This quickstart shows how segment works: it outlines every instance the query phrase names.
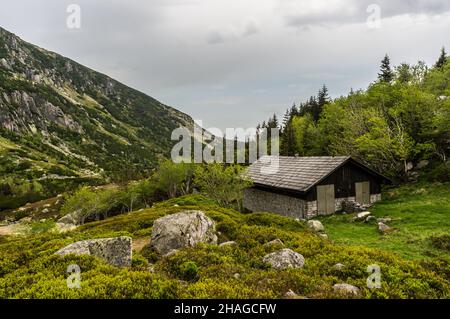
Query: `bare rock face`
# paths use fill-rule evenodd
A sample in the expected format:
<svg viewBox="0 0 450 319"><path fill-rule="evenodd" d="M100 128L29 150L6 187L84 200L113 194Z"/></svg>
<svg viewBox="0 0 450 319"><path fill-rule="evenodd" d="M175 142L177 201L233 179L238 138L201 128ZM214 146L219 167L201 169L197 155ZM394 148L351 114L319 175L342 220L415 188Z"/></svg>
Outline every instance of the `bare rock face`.
<svg viewBox="0 0 450 319"><path fill-rule="evenodd" d="M217 237L215 231L215 223L202 212L193 210L165 216L158 219L154 222L151 239L151 246L160 254L165 255L171 251L186 247L192 247L200 243L217 244Z"/></svg>
<svg viewBox="0 0 450 319"><path fill-rule="evenodd" d="M267 255L263 258L263 262L271 265L272 268L276 269L281 270L289 268L303 268L305 260L301 254L295 252L290 249L285 248Z"/></svg>
<svg viewBox="0 0 450 319"><path fill-rule="evenodd" d="M324 227L322 223L320 221L316 220L309 220L307 223L307 227L311 229L316 232L319 232L324 231Z"/></svg>
<svg viewBox="0 0 450 319"><path fill-rule="evenodd" d="M122 236L123 237L108 238L96 239L81 241L71 244L57 251L55 254L63 256L70 254L81 255L92 255L101 258L111 265L119 267L127 267L131 266L132 254L132 240L130 237Z"/></svg>
<svg viewBox="0 0 450 319"><path fill-rule="evenodd" d="M336 284L332 287L335 292L339 292L347 295L354 296L359 296L360 294L360 290L358 287L345 283L341 283L343 284Z"/></svg>

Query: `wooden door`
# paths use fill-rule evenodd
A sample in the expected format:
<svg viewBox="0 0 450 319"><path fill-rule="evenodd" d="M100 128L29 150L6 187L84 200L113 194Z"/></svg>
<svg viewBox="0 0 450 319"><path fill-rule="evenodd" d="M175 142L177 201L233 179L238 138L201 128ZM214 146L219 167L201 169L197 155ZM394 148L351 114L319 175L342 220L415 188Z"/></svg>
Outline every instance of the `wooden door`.
<svg viewBox="0 0 450 319"><path fill-rule="evenodd" d="M333 214L335 211L335 201L334 184L330 184L332 185L319 185L316 187L317 195L317 206L318 212L320 215L324 215Z"/></svg>
<svg viewBox="0 0 450 319"><path fill-rule="evenodd" d="M370 202L370 182L366 181L367 182L363 182L355 183L356 198L356 202L360 203L361 204L369 204Z"/></svg>

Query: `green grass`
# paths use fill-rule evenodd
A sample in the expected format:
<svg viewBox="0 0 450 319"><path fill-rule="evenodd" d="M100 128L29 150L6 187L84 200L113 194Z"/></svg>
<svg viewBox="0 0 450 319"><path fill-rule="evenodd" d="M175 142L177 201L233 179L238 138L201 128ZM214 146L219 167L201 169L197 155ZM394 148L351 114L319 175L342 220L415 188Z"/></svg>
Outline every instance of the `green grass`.
<svg viewBox="0 0 450 319"><path fill-rule="evenodd" d="M386 235L380 234L377 229L377 222L351 222L353 215L333 215L320 218L330 239L337 243L352 245L359 245L378 248L396 253L408 259L450 258L450 251L437 248L432 245L431 237L450 234L450 184L446 183L425 184L425 183L412 184L389 190L383 193L383 200L369 209L376 218L389 217L394 220L387 224L396 229L393 233Z"/></svg>

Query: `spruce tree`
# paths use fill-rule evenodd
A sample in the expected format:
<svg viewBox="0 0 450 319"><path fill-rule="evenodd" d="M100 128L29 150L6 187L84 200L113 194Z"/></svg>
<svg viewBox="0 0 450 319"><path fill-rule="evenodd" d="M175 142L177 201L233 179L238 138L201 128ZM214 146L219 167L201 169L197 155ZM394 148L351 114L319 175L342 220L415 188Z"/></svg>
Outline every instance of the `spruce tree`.
<svg viewBox="0 0 450 319"><path fill-rule="evenodd" d="M435 68L437 68L441 69L446 64L447 60L447 56L444 46L441 50L441 54L438 60L435 65Z"/></svg>
<svg viewBox="0 0 450 319"><path fill-rule="evenodd" d="M394 74L391 68L390 63L390 59L387 53L381 62L380 72L378 75L380 82L391 83L394 77Z"/></svg>

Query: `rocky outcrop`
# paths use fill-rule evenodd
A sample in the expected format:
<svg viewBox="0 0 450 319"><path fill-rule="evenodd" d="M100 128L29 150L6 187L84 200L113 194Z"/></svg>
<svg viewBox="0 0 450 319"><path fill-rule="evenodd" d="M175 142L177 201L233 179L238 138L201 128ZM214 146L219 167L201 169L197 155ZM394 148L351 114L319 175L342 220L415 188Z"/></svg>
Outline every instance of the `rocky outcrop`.
<svg viewBox="0 0 450 319"><path fill-rule="evenodd" d="M269 264L273 268L279 270L290 268L303 268L305 261L304 257L300 254L295 252L290 249L285 248L269 254L263 257L263 262Z"/></svg>
<svg viewBox="0 0 450 319"><path fill-rule="evenodd" d="M179 213L165 216L156 220L153 225L150 245L160 254L165 255L171 251L187 247L192 247L200 243L213 244L217 244L217 237L215 231L215 222L209 218L202 211L186 211Z"/></svg>
<svg viewBox="0 0 450 319"><path fill-rule="evenodd" d="M124 236L122 237L108 238L96 239L81 241L71 244L57 251L55 254L63 256L71 254L80 255L90 255L95 256L104 260L111 265L119 267L127 267L131 266L132 252L132 238Z"/></svg>

